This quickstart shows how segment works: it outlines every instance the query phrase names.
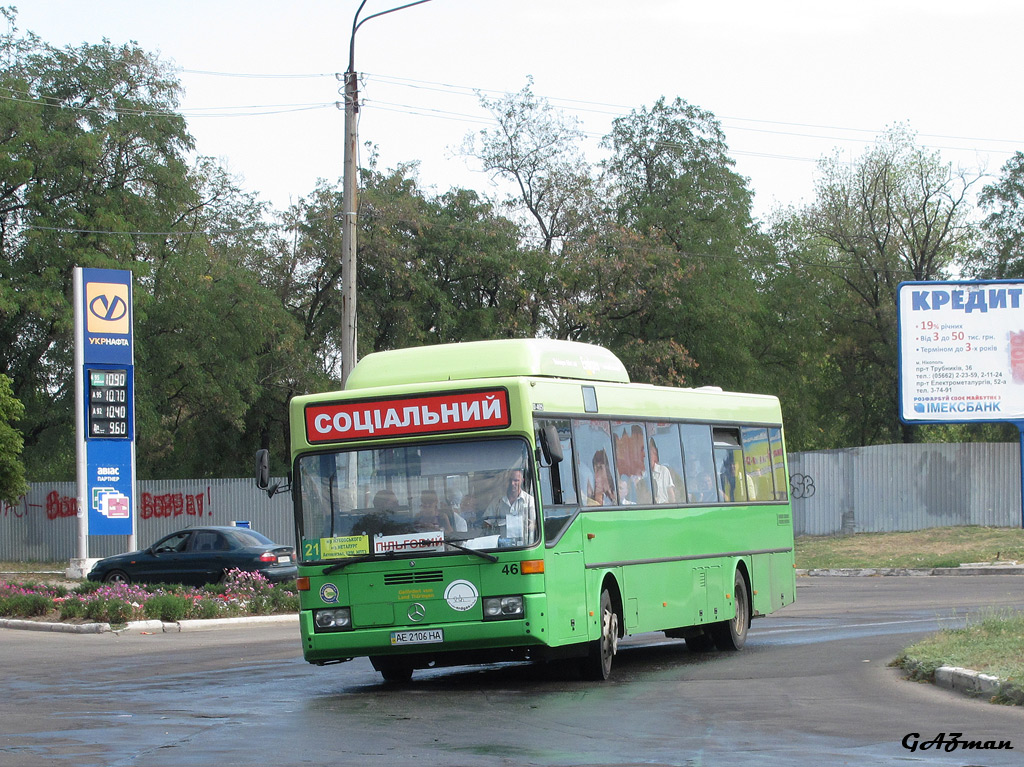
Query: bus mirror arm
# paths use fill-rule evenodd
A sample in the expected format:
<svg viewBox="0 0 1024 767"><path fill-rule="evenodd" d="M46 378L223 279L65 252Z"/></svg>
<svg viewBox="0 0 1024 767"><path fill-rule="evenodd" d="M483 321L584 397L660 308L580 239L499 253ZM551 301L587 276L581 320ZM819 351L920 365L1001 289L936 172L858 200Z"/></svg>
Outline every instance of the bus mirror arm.
<svg viewBox="0 0 1024 767"><path fill-rule="evenodd" d="M273 498L276 494L290 491L291 487L290 471L288 481L282 487L281 483L276 483L270 486L269 455L269 450L265 449L259 449L255 455L255 481L257 488L265 491L269 498Z"/></svg>

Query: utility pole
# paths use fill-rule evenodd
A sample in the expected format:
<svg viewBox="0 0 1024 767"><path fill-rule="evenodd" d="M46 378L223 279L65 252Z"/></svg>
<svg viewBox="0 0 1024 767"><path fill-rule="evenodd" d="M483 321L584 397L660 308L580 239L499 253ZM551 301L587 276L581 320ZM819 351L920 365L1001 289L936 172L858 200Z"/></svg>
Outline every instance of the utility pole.
<svg viewBox="0 0 1024 767"><path fill-rule="evenodd" d="M342 386L346 382L357 360L356 286L357 282L356 241L358 202L357 197L357 172L356 163L358 144L357 114L358 110L358 76L355 70L354 57L355 35L360 26L370 19L431 1L419 0L368 16L360 21L359 16L368 0L362 0L355 14L350 39L348 68L344 77L345 140L344 145L342 243L342 326L341 330Z"/></svg>

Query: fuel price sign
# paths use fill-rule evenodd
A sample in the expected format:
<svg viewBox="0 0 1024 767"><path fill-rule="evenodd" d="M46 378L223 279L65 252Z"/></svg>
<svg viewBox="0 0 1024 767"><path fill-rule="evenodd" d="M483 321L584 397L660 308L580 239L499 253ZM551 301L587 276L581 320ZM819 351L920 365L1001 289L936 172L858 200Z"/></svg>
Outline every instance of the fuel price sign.
<svg viewBox="0 0 1024 767"><path fill-rule="evenodd" d="M130 437L130 411L129 404L131 400L130 382L127 369L87 369L88 389L88 436L92 438L111 438L126 439Z"/></svg>

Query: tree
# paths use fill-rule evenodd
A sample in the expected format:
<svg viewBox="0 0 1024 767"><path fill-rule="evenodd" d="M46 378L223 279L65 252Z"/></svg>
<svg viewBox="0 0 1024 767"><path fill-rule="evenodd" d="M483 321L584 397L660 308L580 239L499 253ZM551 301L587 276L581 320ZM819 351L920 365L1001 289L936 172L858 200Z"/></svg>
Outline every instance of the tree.
<svg viewBox="0 0 1024 767"><path fill-rule="evenodd" d="M274 444L276 454L287 454L288 438L286 426L287 400L307 385L306 353L299 329L274 294L273 266L283 248L266 216L266 205L252 195L243 193L218 165L203 159L192 178L201 202L181 215L176 223L180 235L165 238L143 276L137 279L136 306L136 414L139 476L176 477L245 476L249 471L254 450Z"/></svg>
<svg viewBox="0 0 1024 767"><path fill-rule="evenodd" d="M0 85L16 96L0 103L0 371L12 378L15 396L24 404L24 459L33 480L64 479L75 474L72 279L74 266L132 270L134 283L138 476L235 476L249 473L253 449L271 438L286 442L284 400L278 387L304 386L299 336L276 296L273 265L284 249L266 222L266 206L240 190L216 164L202 157L191 167L186 158L194 143L177 108L180 85L169 66L134 45L87 45L58 49L13 29L13 12L5 12L12 29L0 37Z"/></svg>
<svg viewBox="0 0 1024 767"><path fill-rule="evenodd" d="M21 418L24 411L22 404L14 397L10 378L0 374L0 500L12 504L16 503L28 490L24 467L20 460L23 444L22 436L13 424Z"/></svg>
<svg viewBox="0 0 1024 767"><path fill-rule="evenodd" d="M72 367L72 275L74 266L127 268L151 257L152 241L138 232L167 232L177 211L196 202L188 183L184 153L193 146L182 117L174 112L179 88L168 67L133 45L115 46L108 43L60 49L45 45L35 35L18 36L12 11L4 11L11 29L0 37L0 87L15 96L0 103L0 297L0 371L12 378L15 396L24 404L25 460L32 478L67 477L73 468L72 409L74 394Z"/></svg>
<svg viewBox="0 0 1024 767"><path fill-rule="evenodd" d="M650 368L650 374L664 383L712 384L741 389L752 374L751 342L754 329L751 320L759 300L749 259L752 240L751 196L744 178L735 173L722 130L713 115L678 98L669 103L662 97L650 108L642 108L614 121L612 130L602 143L612 154L604 165L614 219L618 226L649 242L643 248L652 257L636 290L644 292L645 311L625 324L634 323L631 333L642 346L672 350L660 353L661 363Z"/></svg>
<svg viewBox="0 0 1024 767"><path fill-rule="evenodd" d="M985 187L979 197L979 206L988 214L981 224L985 239L984 255L980 256L977 273L980 277L994 279L1024 278L1024 153L1018 151L1002 166L1002 175L995 183Z"/></svg>
<svg viewBox="0 0 1024 767"><path fill-rule="evenodd" d="M544 99L532 93L532 77L521 91L495 99L479 96L481 105L494 116L497 126L466 137L462 152L480 161L484 171L512 185L513 191L504 202L513 210L523 209L536 227L536 246L545 253L555 253L564 241L576 232L584 219L580 214L588 207L592 182L588 166L578 148L582 133L578 121L557 111Z"/></svg>
<svg viewBox="0 0 1024 767"><path fill-rule="evenodd" d="M823 320L833 341L828 360L835 366L834 409L849 418L849 431L841 438L846 445L864 445L896 440L913 441L913 429L898 422L896 290L902 280L932 280L945 278L969 264L975 249L976 232L969 220L969 191L978 179L941 162L937 153L929 153L916 146L912 134L903 128L893 128L855 163L848 164L835 157L822 162L815 203L802 212L802 227L816 242L808 244L804 251L821 255L820 299L827 310Z"/></svg>

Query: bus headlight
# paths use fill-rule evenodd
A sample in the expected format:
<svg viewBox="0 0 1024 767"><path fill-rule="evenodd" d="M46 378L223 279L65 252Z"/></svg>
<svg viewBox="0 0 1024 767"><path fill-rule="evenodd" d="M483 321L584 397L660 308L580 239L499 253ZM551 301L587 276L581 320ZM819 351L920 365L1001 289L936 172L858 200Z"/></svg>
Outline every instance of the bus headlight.
<svg viewBox="0 0 1024 767"><path fill-rule="evenodd" d="M524 617L524 600L522 595L511 595L513 596L487 597L483 599L483 620L519 619Z"/></svg>
<svg viewBox="0 0 1024 767"><path fill-rule="evenodd" d="M313 618L316 631L320 632L339 631L350 630L352 627L350 607L341 607L339 608L319 609L313 611Z"/></svg>

